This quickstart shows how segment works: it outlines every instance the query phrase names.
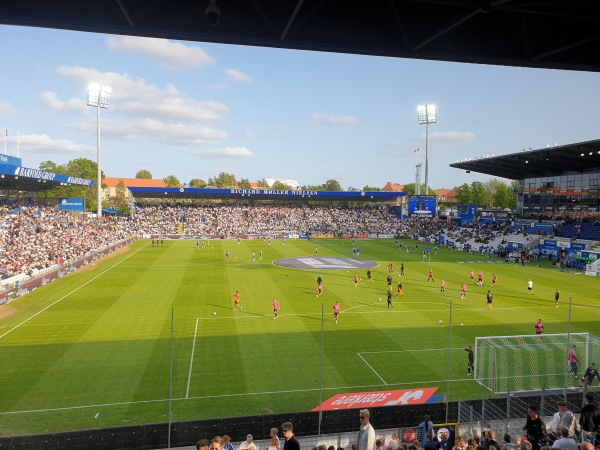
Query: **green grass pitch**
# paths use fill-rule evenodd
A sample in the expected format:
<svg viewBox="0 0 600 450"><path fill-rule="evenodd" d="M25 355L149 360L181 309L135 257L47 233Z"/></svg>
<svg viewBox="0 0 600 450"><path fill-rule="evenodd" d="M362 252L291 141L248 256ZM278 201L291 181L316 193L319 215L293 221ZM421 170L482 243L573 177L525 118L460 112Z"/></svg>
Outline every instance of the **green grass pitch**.
<svg viewBox="0 0 600 450"><path fill-rule="evenodd" d="M571 331L600 334L599 280L548 266L522 268L501 260L442 249L426 263L420 253L399 250L392 239L360 241L361 258L379 262L373 270L374 283L367 283L365 270L358 273L363 278L355 289L352 272L303 270L273 266L273 260L290 257L319 255L353 257L351 240L275 241L210 241L205 249L196 249L195 241L166 241L163 247L151 247L146 239L135 242L129 249L49 284L0 309L0 435L17 435L168 421L172 310L173 314L173 421L311 410L319 404L322 312L324 308L323 401L336 393L437 386L439 395L446 393L449 307L453 303L453 324L451 336L450 399L480 397L485 390L466 375L466 348L478 336L534 333L533 323L542 317L548 333L567 333L569 296L573 298ZM484 270L486 287L470 285L466 301L459 298L459 287L472 268L476 272ZM387 264L394 262L394 308L388 310L386 302ZM342 311L338 325L333 320L332 305L339 300ZM324 294L316 298L316 276L324 276ZM240 290L242 310L233 310L233 292ZM280 301L279 319L273 321L272 298ZM494 293L493 311L486 309L487 289ZM252 262L251 251L263 251L263 261ZM533 279L535 296L527 295L527 278ZM404 297L396 297L396 282L403 281ZM560 289L561 307L554 308L554 291ZM429 267L434 269L435 283L426 282ZM498 274L498 287L490 288L492 272ZM440 278L446 278L446 295L440 293ZM400 262L405 264L405 278L398 278ZM228 249L232 259L224 259ZM414 248L415 241L404 241Z"/></svg>

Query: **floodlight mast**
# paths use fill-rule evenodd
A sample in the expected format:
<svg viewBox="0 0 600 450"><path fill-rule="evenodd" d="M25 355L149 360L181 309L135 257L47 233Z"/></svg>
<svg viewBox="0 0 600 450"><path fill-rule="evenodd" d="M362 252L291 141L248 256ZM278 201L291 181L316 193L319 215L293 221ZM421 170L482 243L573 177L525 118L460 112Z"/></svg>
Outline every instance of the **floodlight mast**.
<svg viewBox="0 0 600 450"><path fill-rule="evenodd" d="M431 104L425 105L419 105L417 109L418 115L418 120L419 124L426 124L426 136L425 159L425 195L429 195L428 176L428 127L430 123L436 123L437 119L436 109L435 105Z"/></svg>
<svg viewBox="0 0 600 450"><path fill-rule="evenodd" d="M102 207L101 194L102 190L101 167L101 150L100 127L100 108L108 109L110 100L111 88L106 86L102 86L96 83L91 83L88 88L87 103L88 106L95 107L97 111L97 216L98 218L102 217Z"/></svg>
<svg viewBox="0 0 600 450"><path fill-rule="evenodd" d="M416 163L415 184L415 190L414 192L417 196L421 194L420 190L421 178L421 168L422 164L420 161L420 149L418 148L414 151L416 155Z"/></svg>

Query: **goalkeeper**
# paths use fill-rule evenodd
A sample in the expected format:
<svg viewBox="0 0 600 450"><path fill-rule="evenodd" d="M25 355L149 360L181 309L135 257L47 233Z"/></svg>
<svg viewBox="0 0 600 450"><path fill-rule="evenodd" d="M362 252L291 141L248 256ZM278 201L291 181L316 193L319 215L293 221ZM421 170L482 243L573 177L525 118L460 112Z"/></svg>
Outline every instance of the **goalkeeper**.
<svg viewBox="0 0 600 450"><path fill-rule="evenodd" d="M600 375L596 367L596 363L592 363L590 367L587 368L585 373L584 374L583 379L582 377L579 381L579 385L583 387L584 383L590 386L594 380L594 378L598 378L599 382L600 380Z"/></svg>

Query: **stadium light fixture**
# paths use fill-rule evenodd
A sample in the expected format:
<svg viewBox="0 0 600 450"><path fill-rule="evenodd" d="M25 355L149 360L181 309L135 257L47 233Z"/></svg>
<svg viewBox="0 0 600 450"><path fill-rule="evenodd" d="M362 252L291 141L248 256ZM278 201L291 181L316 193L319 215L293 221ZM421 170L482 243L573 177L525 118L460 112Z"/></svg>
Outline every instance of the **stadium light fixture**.
<svg viewBox="0 0 600 450"><path fill-rule="evenodd" d="M99 219L102 215L102 207L101 194L102 190L101 179L101 150L100 127L100 108L108 110L111 92L111 88L106 86L102 86L96 83L91 83L88 88L87 103L88 106L95 107L97 111L97 216Z"/></svg>
<svg viewBox="0 0 600 450"><path fill-rule="evenodd" d="M428 126L432 123L436 123L437 119L436 106L432 104L428 104L424 105L419 105L417 109L418 115L418 121L420 125L426 124L426 135L425 158L425 195L429 195L428 188Z"/></svg>

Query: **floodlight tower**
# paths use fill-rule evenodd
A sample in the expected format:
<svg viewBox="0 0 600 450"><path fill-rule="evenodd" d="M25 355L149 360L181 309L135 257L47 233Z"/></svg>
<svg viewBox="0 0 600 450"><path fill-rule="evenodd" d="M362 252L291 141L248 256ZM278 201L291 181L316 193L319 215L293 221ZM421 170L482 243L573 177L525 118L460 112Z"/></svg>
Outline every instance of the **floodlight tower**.
<svg viewBox="0 0 600 450"><path fill-rule="evenodd" d="M427 105L419 105L417 110L418 112L418 118L419 124L426 124L426 137L425 160L425 195L428 195L428 132L428 127L430 123L436 123L437 119L436 108L432 103Z"/></svg>
<svg viewBox="0 0 600 450"><path fill-rule="evenodd" d="M101 150L100 127L100 108L108 109L110 100L111 88L106 86L102 86L96 83L91 83L88 88L87 105L97 108L97 217L100 218L102 214L101 189L102 191L101 178Z"/></svg>
<svg viewBox="0 0 600 450"><path fill-rule="evenodd" d="M420 149L418 148L414 151L416 155L416 160L415 187L415 195L420 195L421 168L422 164L420 160Z"/></svg>

